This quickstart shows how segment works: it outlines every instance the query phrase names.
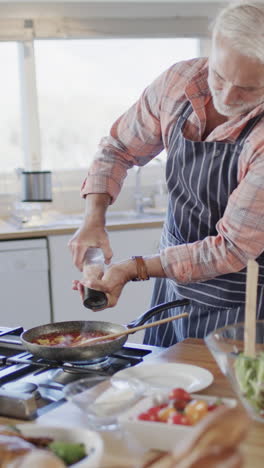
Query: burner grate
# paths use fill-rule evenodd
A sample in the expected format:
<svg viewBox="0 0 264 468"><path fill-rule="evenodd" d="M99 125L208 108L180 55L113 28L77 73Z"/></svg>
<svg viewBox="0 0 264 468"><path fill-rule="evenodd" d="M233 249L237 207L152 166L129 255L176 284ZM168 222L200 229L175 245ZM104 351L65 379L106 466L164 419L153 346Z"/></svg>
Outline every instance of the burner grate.
<svg viewBox="0 0 264 468"><path fill-rule="evenodd" d="M20 336L23 331L24 331L23 327L17 327L12 329L6 328L0 328L0 337L7 335L11 335Z"/></svg>
<svg viewBox="0 0 264 468"><path fill-rule="evenodd" d="M119 367L126 367L140 363L143 359L143 357L135 356L128 356L116 353L105 357L87 361L61 362L47 360L36 358L28 353L22 353L20 354L6 358L3 356L4 363L8 366L19 365L25 365L33 367L37 367L45 369L57 368L61 368L66 371L70 371L73 370L77 372L84 373L93 373L95 372L99 375L106 375L105 370L111 367L117 360ZM118 361L125 361L122 363ZM1 376L0 381L1 383Z"/></svg>

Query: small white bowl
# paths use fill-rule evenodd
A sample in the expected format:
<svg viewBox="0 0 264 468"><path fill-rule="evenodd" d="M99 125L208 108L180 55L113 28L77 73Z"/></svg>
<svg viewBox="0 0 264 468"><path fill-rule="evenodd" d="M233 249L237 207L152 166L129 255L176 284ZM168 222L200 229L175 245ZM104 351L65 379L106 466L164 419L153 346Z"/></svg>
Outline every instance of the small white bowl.
<svg viewBox="0 0 264 468"><path fill-rule="evenodd" d="M72 443L84 443L87 455L85 458L76 463L71 465L71 468L99 468L103 453L103 442L101 436L96 432L80 428L67 428L55 426L49 426L37 424L26 423L17 425L16 426L23 435L30 437L47 437L52 439L55 441L60 441Z"/></svg>
<svg viewBox="0 0 264 468"><path fill-rule="evenodd" d="M120 425L126 430L134 436L135 440L139 442L144 447L148 449L154 449L166 451L169 451L176 447L178 442L185 438L188 438L192 433L195 427L196 426L189 426L150 421L139 420L138 418L139 414L146 411L153 406L155 406L154 400L155 394L144 398L118 418ZM191 394L192 398L202 400L204 400L209 403L215 402L219 397L205 395ZM221 398L222 402L229 407L235 407L237 403L236 399L225 398Z"/></svg>

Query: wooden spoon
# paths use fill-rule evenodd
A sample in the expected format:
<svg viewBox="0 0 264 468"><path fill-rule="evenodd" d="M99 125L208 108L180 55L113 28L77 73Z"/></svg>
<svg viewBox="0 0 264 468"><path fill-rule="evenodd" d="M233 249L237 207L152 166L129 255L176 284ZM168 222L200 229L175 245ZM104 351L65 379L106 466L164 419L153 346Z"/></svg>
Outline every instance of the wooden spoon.
<svg viewBox="0 0 264 468"><path fill-rule="evenodd" d="M89 344L95 344L101 341L105 341L117 338L131 334L132 334L138 331L167 323L181 318L186 317L190 314L186 313L183 313L178 315L159 320L151 323L145 324L141 326L135 327L131 329L125 330L121 332L115 333L94 338L88 338L84 343L83 341L81 345L76 344L75 346L83 346Z"/></svg>
<svg viewBox="0 0 264 468"><path fill-rule="evenodd" d="M258 263L254 260L249 260L247 266L246 294L245 324L244 337L244 355L251 357L255 357L256 327L256 309L257 295L258 275L259 267Z"/></svg>

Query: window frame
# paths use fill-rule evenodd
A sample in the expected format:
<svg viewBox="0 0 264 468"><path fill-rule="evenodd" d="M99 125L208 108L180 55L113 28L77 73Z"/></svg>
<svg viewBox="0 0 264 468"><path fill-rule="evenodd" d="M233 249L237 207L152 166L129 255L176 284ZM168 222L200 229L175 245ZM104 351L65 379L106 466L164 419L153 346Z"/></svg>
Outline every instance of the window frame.
<svg viewBox="0 0 264 468"><path fill-rule="evenodd" d="M20 60L19 79L21 83L21 107L23 142L23 150L27 155L21 163L27 161L32 170L38 170L41 166L41 139L38 112L38 105L36 83L36 72L34 56L34 41L40 39L59 39L120 38L193 38L200 40L200 52L208 47L208 16L192 16L186 5L183 16L178 15L174 5L164 4L143 5L123 5L123 11L116 3L106 2L99 2L91 11L91 5L78 3L65 5L64 1L62 5L54 4L51 8L41 3L33 9L29 7L19 7L15 4L3 9L3 4L0 4L0 41L14 41L18 43ZM15 175L5 176L5 184L10 180L10 188L14 183L14 194L17 190L17 182ZM71 171L74 175L85 172L78 169L73 169L67 172L67 179ZM55 171L63 177L64 169L60 171ZM3 177L0 173L0 182ZM61 16L62 10L65 16Z"/></svg>

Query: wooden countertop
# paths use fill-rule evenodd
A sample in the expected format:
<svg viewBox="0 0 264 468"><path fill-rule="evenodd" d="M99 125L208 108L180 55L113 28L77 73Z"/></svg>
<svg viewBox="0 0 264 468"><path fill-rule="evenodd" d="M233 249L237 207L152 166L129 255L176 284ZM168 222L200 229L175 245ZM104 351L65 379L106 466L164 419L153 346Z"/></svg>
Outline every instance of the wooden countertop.
<svg viewBox="0 0 264 468"><path fill-rule="evenodd" d="M228 397L235 398L235 395L227 379L221 372L206 346L202 340L192 339L188 339L169 348L158 356L156 359L159 362L179 362L197 365L208 369L214 376L214 381L210 386L199 393L209 395L213 395L223 397ZM263 468L264 464L264 448L263 444L264 428L264 424L252 421L246 442L241 445L245 456L245 464L244 468Z"/></svg>
<svg viewBox="0 0 264 468"><path fill-rule="evenodd" d="M56 227L36 227L29 229L20 229L15 227L3 220L0 220L0 240L22 239L29 238L35 238L44 237L52 235L57 235L72 234L77 230L79 226L78 224L73 225L63 225ZM140 229L162 227L163 223L163 220L144 219L137 220L133 219L134 220L110 221L107 224L107 231Z"/></svg>
<svg viewBox="0 0 264 468"><path fill-rule="evenodd" d="M188 339L169 348L159 354L152 357L148 358L148 362L155 362L159 363L174 362L187 363L200 366L209 370L214 376L214 382L206 389L200 392L207 395L213 395L223 397L234 397L234 394L227 380L220 371L217 365L202 340ZM245 463L244 468L263 468L264 450L263 442L264 428L264 424L259 423L252 421L247 439L242 445L242 449L245 457ZM57 424L72 426L83 425L81 412L70 403L65 404L39 418L36 422L47 424ZM107 458L107 452L102 464L102 468L123 468L132 466L129 461L125 462L124 460L119 463L111 458ZM14 423L19 421L8 418L0 418L0 424L5 423ZM115 443L111 439L107 441L108 434L105 441L108 448L113 450ZM118 455L122 457L122 447L117 439L116 444Z"/></svg>

